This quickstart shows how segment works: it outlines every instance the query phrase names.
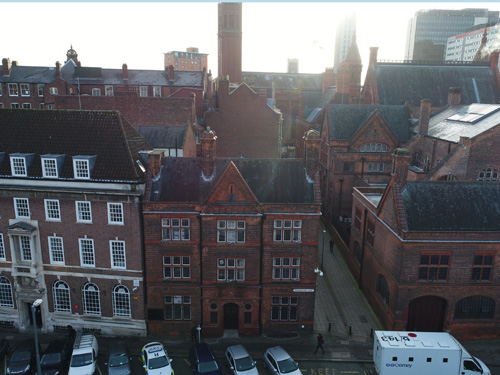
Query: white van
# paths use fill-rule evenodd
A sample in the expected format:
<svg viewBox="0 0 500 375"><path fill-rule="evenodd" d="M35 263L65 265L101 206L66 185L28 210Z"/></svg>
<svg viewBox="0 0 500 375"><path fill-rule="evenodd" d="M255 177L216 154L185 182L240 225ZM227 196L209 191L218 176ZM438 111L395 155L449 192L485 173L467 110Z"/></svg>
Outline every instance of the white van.
<svg viewBox="0 0 500 375"><path fill-rule="evenodd" d="M68 375L93 375L96 369L96 365L98 353L98 345L96 337L91 334L86 334L78 333L75 339Z"/></svg>

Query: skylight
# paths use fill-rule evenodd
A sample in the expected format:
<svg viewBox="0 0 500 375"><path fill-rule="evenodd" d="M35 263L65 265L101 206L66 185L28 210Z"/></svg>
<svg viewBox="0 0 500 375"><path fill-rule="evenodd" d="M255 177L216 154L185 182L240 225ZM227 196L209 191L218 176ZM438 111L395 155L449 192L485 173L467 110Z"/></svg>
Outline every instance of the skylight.
<svg viewBox="0 0 500 375"><path fill-rule="evenodd" d="M463 108L453 115L447 118L446 120L451 121L455 121L474 124L479 121L500 109L500 105L482 104L472 104Z"/></svg>

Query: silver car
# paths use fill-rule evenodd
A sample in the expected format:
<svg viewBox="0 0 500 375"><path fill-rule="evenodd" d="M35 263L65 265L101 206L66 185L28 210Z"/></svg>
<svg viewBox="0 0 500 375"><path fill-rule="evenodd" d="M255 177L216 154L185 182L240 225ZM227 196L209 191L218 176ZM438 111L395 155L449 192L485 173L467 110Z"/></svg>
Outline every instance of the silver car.
<svg viewBox="0 0 500 375"><path fill-rule="evenodd" d="M280 346L278 346L267 349L264 355L263 363L265 368L275 375L287 374L290 375L301 375L301 371L298 366L298 363L294 361L288 353Z"/></svg>
<svg viewBox="0 0 500 375"><path fill-rule="evenodd" d="M259 375L258 371L256 367L256 363L249 354L242 344L228 347L225 352L225 356L228 364L231 371L234 375Z"/></svg>

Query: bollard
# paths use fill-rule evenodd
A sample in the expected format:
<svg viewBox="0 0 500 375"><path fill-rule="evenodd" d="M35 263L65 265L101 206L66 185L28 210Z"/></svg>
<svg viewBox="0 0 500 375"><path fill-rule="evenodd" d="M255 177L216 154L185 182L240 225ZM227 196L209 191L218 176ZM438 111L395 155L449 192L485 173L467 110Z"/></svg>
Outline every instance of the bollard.
<svg viewBox="0 0 500 375"><path fill-rule="evenodd" d="M332 322L328 321L328 332L331 332L331 323Z"/></svg>
<svg viewBox="0 0 500 375"><path fill-rule="evenodd" d="M349 335L352 335L352 324L349 324Z"/></svg>

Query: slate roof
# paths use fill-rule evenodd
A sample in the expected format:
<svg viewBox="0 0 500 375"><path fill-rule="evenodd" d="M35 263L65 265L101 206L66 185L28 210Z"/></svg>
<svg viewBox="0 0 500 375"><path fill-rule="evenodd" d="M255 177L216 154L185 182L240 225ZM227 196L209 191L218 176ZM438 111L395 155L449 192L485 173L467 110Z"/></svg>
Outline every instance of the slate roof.
<svg viewBox="0 0 500 375"><path fill-rule="evenodd" d="M433 106L441 107L447 105L448 97L448 91L450 87L460 87L462 93L461 104L482 103L492 104L500 102L500 91L496 83L494 72L486 65L430 65L378 63L375 70L379 100L380 104L391 105L406 103L419 108L421 99L430 99Z"/></svg>
<svg viewBox="0 0 500 375"><path fill-rule="evenodd" d="M155 148L171 148L182 149L184 145L187 130L187 126L137 126L133 128L135 128L146 140L149 144Z"/></svg>
<svg viewBox="0 0 500 375"><path fill-rule="evenodd" d="M300 89L305 90L322 91L322 80L323 74L280 73L262 72L242 72L243 82L254 88L271 88L273 83L276 90L296 90Z"/></svg>
<svg viewBox="0 0 500 375"><path fill-rule="evenodd" d="M464 105L448 107L432 115L429 121L429 127L428 134L433 137L453 142L459 142L460 137L473 138L495 127L500 125L500 104L473 104L475 110L492 111L476 122L472 123L448 120L449 117L454 115L461 110L471 108L471 106Z"/></svg>
<svg viewBox="0 0 500 375"><path fill-rule="evenodd" d="M334 96L336 92L336 88L329 88L325 93L317 92L303 92L302 96L304 99L304 118L309 122L314 122L317 116L325 107L331 100Z"/></svg>
<svg viewBox="0 0 500 375"><path fill-rule="evenodd" d="M410 124L411 114L408 106L402 105L353 105L333 104L327 109L329 112L329 132L330 140L341 139L347 140L351 138L359 128L361 128L373 113L378 110L387 123L389 127L395 135L399 141L407 141L410 136Z"/></svg>
<svg viewBox="0 0 500 375"><path fill-rule="evenodd" d="M47 84L54 81L57 77L55 67L41 67L19 66L12 66L11 71L9 76L4 76L0 74L0 82L11 83L25 83L34 84L38 83L43 84Z"/></svg>
<svg viewBox="0 0 500 375"><path fill-rule="evenodd" d="M42 177L42 169L40 159L40 155L52 154L65 156L62 168L59 174L59 179L74 180L72 157L78 155L97 156L90 181L105 182L141 182L144 177L144 173L136 162L140 158L139 151L153 149L145 140L118 112L110 111L45 110L1 109L0 114L0 153L5 153L0 163L0 178L12 178L9 154L18 153L36 154L28 170L28 178L38 179Z"/></svg>
<svg viewBox="0 0 500 375"><path fill-rule="evenodd" d="M493 183L477 182L429 182L407 182L401 193L407 223L409 231L500 231L500 188L498 182Z"/></svg>
<svg viewBox="0 0 500 375"><path fill-rule="evenodd" d="M274 159L216 158L213 178L207 179L202 175L202 158L162 158L162 164L161 175L152 182L150 201L205 202L211 192L232 160L260 203L314 203L314 191L312 181L307 180L304 161L300 159Z"/></svg>

